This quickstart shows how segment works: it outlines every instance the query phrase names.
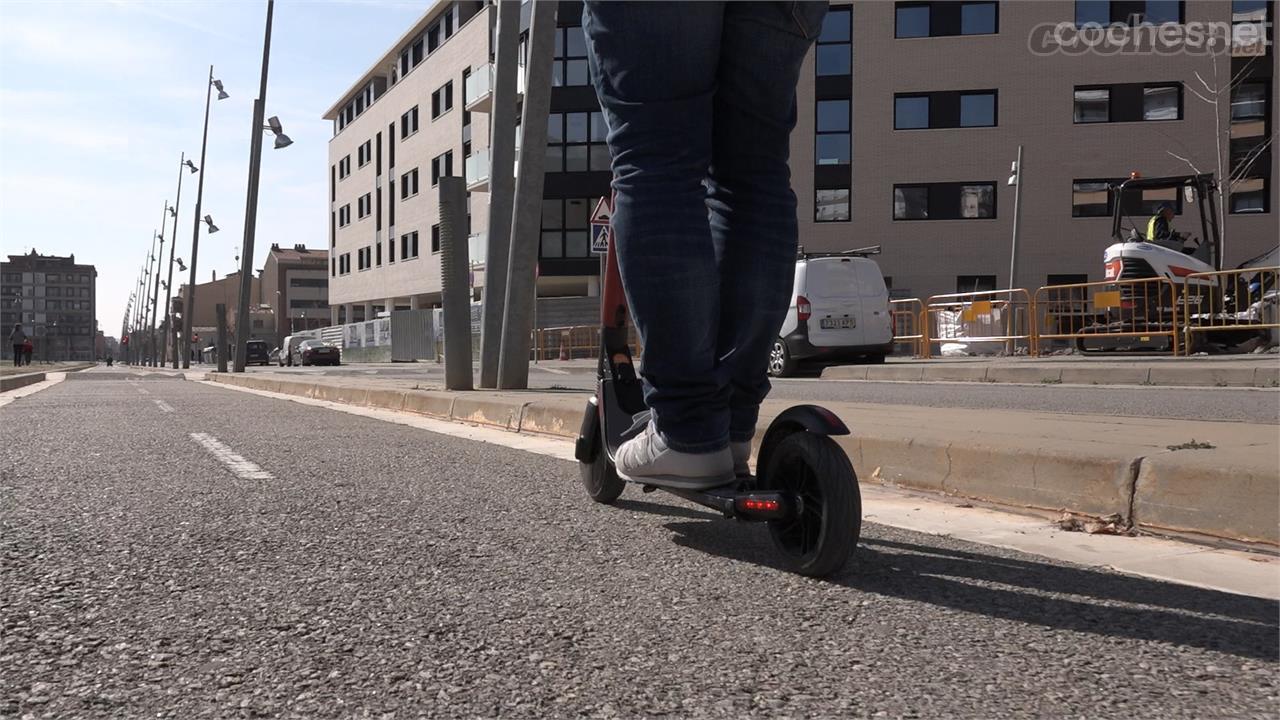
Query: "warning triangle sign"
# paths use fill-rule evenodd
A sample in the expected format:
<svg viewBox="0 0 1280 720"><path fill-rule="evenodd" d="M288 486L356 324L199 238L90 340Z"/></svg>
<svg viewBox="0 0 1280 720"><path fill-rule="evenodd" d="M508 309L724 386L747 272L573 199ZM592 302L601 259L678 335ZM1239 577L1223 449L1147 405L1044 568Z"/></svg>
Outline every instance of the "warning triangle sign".
<svg viewBox="0 0 1280 720"><path fill-rule="evenodd" d="M602 197L594 208L590 218L590 223L594 225L610 225L613 212L613 205L611 197Z"/></svg>

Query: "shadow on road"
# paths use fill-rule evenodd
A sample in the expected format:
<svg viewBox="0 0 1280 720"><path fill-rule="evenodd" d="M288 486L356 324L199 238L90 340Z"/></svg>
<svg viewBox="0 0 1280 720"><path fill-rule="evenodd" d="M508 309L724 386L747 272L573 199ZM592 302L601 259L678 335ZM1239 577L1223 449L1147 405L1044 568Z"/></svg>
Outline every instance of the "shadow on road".
<svg viewBox="0 0 1280 720"><path fill-rule="evenodd" d="M1271 601L1108 572L965 551L864 537L846 569L827 581L849 589L927 603L994 618L1083 633L1205 649L1243 657L1280 661L1280 603ZM774 551L764 528L721 522L672 521L664 526L675 533L676 544L735 560L774 567ZM677 507L655 506L652 512L681 515Z"/></svg>

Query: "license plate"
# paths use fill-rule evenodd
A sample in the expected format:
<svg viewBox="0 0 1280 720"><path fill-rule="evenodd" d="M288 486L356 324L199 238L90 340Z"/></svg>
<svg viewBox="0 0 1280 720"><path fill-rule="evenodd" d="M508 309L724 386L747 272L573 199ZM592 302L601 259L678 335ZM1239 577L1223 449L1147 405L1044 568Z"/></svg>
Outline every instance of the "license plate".
<svg viewBox="0 0 1280 720"><path fill-rule="evenodd" d="M855 318L848 317L842 318L822 318L820 321L820 329L847 329L856 327Z"/></svg>

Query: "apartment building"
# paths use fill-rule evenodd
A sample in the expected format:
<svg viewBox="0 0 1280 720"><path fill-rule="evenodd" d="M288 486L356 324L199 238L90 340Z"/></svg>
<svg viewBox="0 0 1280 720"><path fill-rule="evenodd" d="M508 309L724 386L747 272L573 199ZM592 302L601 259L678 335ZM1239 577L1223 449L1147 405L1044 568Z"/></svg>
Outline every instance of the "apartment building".
<svg viewBox="0 0 1280 720"><path fill-rule="evenodd" d="M216 305L222 304L226 305L228 332L234 333L239 298L240 272L233 272L219 279L216 273L212 273L210 282L196 284L196 310L191 327L193 334L200 337L200 346L206 346L216 335ZM250 316L252 328L250 337L271 341L275 336L274 316L270 307L262 309L261 277L250 277L250 293L251 305ZM189 285L183 284L179 289L175 303L175 308L184 308Z"/></svg>
<svg viewBox="0 0 1280 720"><path fill-rule="evenodd" d="M292 332L320 328L330 324L330 310L328 302L329 276L328 250L312 250L301 244L296 244L291 248L284 248L272 243L259 278L260 304L271 306L275 317L275 342L278 346L283 338Z"/></svg>
<svg viewBox="0 0 1280 720"><path fill-rule="evenodd" d="M791 176L798 199L801 241L811 251L882 245L878 260L898 298L1008 286L1015 187L1005 184L1020 144L1024 153L1017 286L1102 279L1102 251L1111 241L1111 207L1104 184L1137 171L1148 177L1217 170L1218 137L1232 186L1225 211L1225 264L1232 266L1264 251L1277 240L1276 153L1265 143L1276 131L1274 0L1080 0L835 3L800 76ZM438 218L432 180L442 174L466 175L471 193L471 259L481 263L474 280L481 286L487 202L488 93L495 13L489 3L437 1L326 113L336 132L330 143L330 297L333 322L359 320L387 309L430 306L439 303ZM606 131L588 75L580 2L559 2L539 259L538 295L594 295L599 262L589 251L588 213L610 185ZM1045 29L1101 25L1129 44L1112 53L1045 47ZM1236 42L1228 55L1211 55L1183 45L1143 47L1142 34L1165 29L1187 42L1208 22L1227 27ZM1139 226L1160 202L1172 202L1179 214L1174 228L1200 236L1197 212L1170 193L1149 193L1125 210ZM1213 84L1215 61L1222 92L1209 97L1198 76Z"/></svg>
<svg viewBox="0 0 1280 720"><path fill-rule="evenodd" d="M95 341L97 333L96 310L96 286L97 272L94 265L76 263L74 254L65 257L39 254L34 250L25 255L9 255L7 261L0 263L0 297L4 298L0 311L0 322L8 333L17 324L21 323L27 335L33 338L36 358L55 360L92 360L96 358ZM12 349L5 342L4 357L11 357Z"/></svg>
<svg viewBox="0 0 1280 720"><path fill-rule="evenodd" d="M792 152L793 183L799 202L801 242L808 248L830 250L881 244L879 261L898 298L1008 287L1015 188L1006 184L1019 144L1024 148L1017 287L1103 279L1102 255L1111 240L1111 210L1104 183L1137 171L1148 177L1191 173L1186 158L1203 171L1216 172L1215 126L1231 139L1222 143L1229 170L1239 177L1228 198L1225 222L1225 265L1234 266L1277 244L1276 154L1269 149L1250 153L1276 131L1275 52L1272 43L1275 2L1156 1L1144 2L1045 0L1038 2L870 2L832 6L820 39L802 71ZM1158 54L1137 44L1115 53L1046 51L1043 33L1063 22L1070 30L1086 23L1116 24L1115 37L1137 39L1137 32L1167 27L1173 37L1206 22L1226 23L1240 40L1260 28L1265 42L1241 43L1214 68L1214 57L1176 47ZM1198 210L1169 193L1150 193L1127 210L1141 230L1159 202L1172 202L1179 213L1174 228L1200 237ZM1211 84L1236 75L1242 82L1210 105L1197 73Z"/></svg>

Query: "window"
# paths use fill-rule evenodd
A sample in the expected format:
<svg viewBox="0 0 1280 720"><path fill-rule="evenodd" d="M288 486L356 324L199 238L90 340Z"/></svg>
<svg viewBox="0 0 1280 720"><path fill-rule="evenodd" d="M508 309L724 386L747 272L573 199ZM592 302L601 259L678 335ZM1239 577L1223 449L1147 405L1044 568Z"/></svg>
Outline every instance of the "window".
<svg viewBox="0 0 1280 720"><path fill-rule="evenodd" d="M996 275L957 275L956 292L959 293L987 292L996 290Z"/></svg>
<svg viewBox="0 0 1280 720"><path fill-rule="evenodd" d="M432 93L432 119L434 120L453 108L453 81L449 81Z"/></svg>
<svg viewBox="0 0 1280 720"><path fill-rule="evenodd" d="M372 200L371 193L367 193L357 199L357 219L363 219L370 215L372 211Z"/></svg>
<svg viewBox="0 0 1280 720"><path fill-rule="evenodd" d="M434 254L439 253L441 249L440 242L440 224L434 224L431 228L431 252Z"/></svg>
<svg viewBox="0 0 1280 720"><path fill-rule="evenodd" d="M350 224L351 220L350 211L350 204L348 203L338 209L338 223L339 227L345 227Z"/></svg>
<svg viewBox="0 0 1280 720"><path fill-rule="evenodd" d="M970 90L903 94L895 95L894 117L896 129L909 129L979 127L991 127L997 125L997 90Z"/></svg>
<svg viewBox="0 0 1280 720"><path fill-rule="evenodd" d="M418 169L416 168L405 173L401 177L400 197L402 201L418 194Z"/></svg>
<svg viewBox="0 0 1280 720"><path fill-rule="evenodd" d="M401 116L401 138L402 140L414 134L418 131L419 125L418 106L415 106Z"/></svg>
<svg viewBox="0 0 1280 720"><path fill-rule="evenodd" d="M357 167L363 167L371 161L372 157L372 141L366 141L358 147L357 160Z"/></svg>
<svg viewBox="0 0 1280 720"><path fill-rule="evenodd" d="M1132 83L1103 86L1077 86L1074 90L1073 121L1077 124L1113 122L1131 122L1182 120L1182 84L1167 83Z"/></svg>
<svg viewBox="0 0 1280 720"><path fill-rule="evenodd" d="M895 26L895 37L902 38L928 37L930 33L930 9L928 5L907 5L899 4L896 9Z"/></svg>
<svg viewBox="0 0 1280 720"><path fill-rule="evenodd" d="M822 30L816 44L815 55L815 67L817 76L830 76L849 75L851 71L851 13L849 8L830 8L824 20Z"/></svg>
<svg viewBox="0 0 1280 720"><path fill-rule="evenodd" d="M414 231L401 236L400 259L403 261L413 259L419 257L419 241L418 232Z"/></svg>
<svg viewBox="0 0 1280 720"><path fill-rule="evenodd" d="M1088 24L1104 26L1114 24L1136 26L1142 24L1178 24L1183 22L1184 14L1183 2L1178 0L1075 0L1075 20L1078 27Z"/></svg>
<svg viewBox="0 0 1280 720"><path fill-rule="evenodd" d="M544 199L542 205L540 257L556 259L563 258L590 258L589 219L594 200L585 198L571 198L569 199Z"/></svg>
<svg viewBox="0 0 1280 720"><path fill-rule="evenodd" d="M1143 119L1147 121L1153 121L1176 120L1181 119L1181 85L1163 85L1147 86L1143 88Z"/></svg>
<svg viewBox="0 0 1280 720"><path fill-rule="evenodd" d="M1231 93L1230 149L1231 177L1235 179L1229 184L1230 196L1228 206L1231 213L1269 213L1269 186L1272 158L1269 85L1266 81L1250 81L1238 84Z"/></svg>
<svg viewBox="0 0 1280 720"><path fill-rule="evenodd" d="M1232 0L1232 57L1249 57L1266 56L1268 51L1269 8L1271 3L1267 0Z"/></svg>
<svg viewBox="0 0 1280 720"><path fill-rule="evenodd" d="M436 187L441 177L449 177L453 175L453 152L450 150L432 159L431 170L431 186Z"/></svg>
<svg viewBox="0 0 1280 720"><path fill-rule="evenodd" d="M850 188L841 188L839 189L819 189L815 191L815 222L841 222L850 220Z"/></svg>
<svg viewBox="0 0 1280 720"><path fill-rule="evenodd" d="M552 87L567 86L581 86L590 84L585 37L581 26L557 28L555 39L555 57L552 69Z"/></svg>
<svg viewBox="0 0 1280 720"><path fill-rule="evenodd" d="M290 278L289 285L292 288L328 288L328 281L324 278L298 278L294 277Z"/></svg>
<svg viewBox="0 0 1280 720"><path fill-rule="evenodd" d="M1111 194L1109 190L1109 180L1075 180L1072 184L1072 217L1110 217L1112 213Z"/></svg>
<svg viewBox="0 0 1280 720"><path fill-rule="evenodd" d="M396 127L393 121L388 128L388 168L392 170L395 166L395 133Z"/></svg>
<svg viewBox="0 0 1280 720"><path fill-rule="evenodd" d="M992 34L999 33L999 20L998 3L989 1L979 2L898 2L895 8L895 38L913 38Z"/></svg>
<svg viewBox="0 0 1280 720"><path fill-rule="evenodd" d="M1230 213L1269 213L1269 177L1252 177L1239 180L1231 185L1230 202Z"/></svg>
<svg viewBox="0 0 1280 720"><path fill-rule="evenodd" d="M331 272L331 276L337 276L337 257L331 257L330 260L331 266L330 270Z"/></svg>
<svg viewBox="0 0 1280 720"><path fill-rule="evenodd" d="M996 217L996 191L994 182L972 182L968 183L935 183L894 186L894 220L944 220L967 219L991 219Z"/></svg>
<svg viewBox="0 0 1280 720"><path fill-rule="evenodd" d="M575 112L571 113L553 113L548 116L548 142L545 172L609 171L610 167L610 155L606 141L608 130L601 112Z"/></svg>
<svg viewBox="0 0 1280 720"><path fill-rule="evenodd" d="M996 92L983 92L961 93L960 98L960 119L959 126L964 127L991 127L996 125Z"/></svg>
<svg viewBox="0 0 1280 720"><path fill-rule="evenodd" d="M350 253L344 253L338 257L338 275L344 275L351 273L350 257Z"/></svg>
<svg viewBox="0 0 1280 720"><path fill-rule="evenodd" d="M380 176L382 173L382 133L378 132L376 135L376 174Z"/></svg>
<svg viewBox="0 0 1280 720"><path fill-rule="evenodd" d="M366 246L357 250L357 267L358 271L363 271L367 269L371 266L370 259L370 248Z"/></svg>
<svg viewBox="0 0 1280 720"><path fill-rule="evenodd" d="M850 164L850 101L846 99L840 100L821 100L816 103L815 138L815 165Z"/></svg>
<svg viewBox="0 0 1280 720"><path fill-rule="evenodd" d="M388 240L388 263L395 263L396 259L396 247L397 241L395 237L393 237Z"/></svg>
<svg viewBox="0 0 1280 720"><path fill-rule="evenodd" d="M894 116L895 124L895 129L920 129L929 127L929 95L896 95Z"/></svg>
<svg viewBox="0 0 1280 720"><path fill-rule="evenodd" d="M1110 122L1110 91L1106 88L1078 89L1074 90L1074 99L1073 122L1078 124L1085 123Z"/></svg>
<svg viewBox="0 0 1280 720"><path fill-rule="evenodd" d="M338 162L338 174L339 180L344 179L351 174L350 163L350 155L347 155Z"/></svg>

